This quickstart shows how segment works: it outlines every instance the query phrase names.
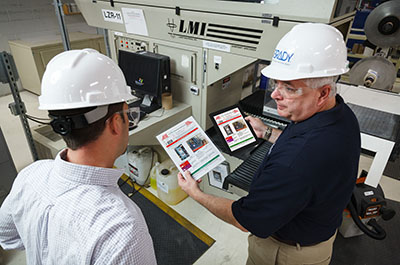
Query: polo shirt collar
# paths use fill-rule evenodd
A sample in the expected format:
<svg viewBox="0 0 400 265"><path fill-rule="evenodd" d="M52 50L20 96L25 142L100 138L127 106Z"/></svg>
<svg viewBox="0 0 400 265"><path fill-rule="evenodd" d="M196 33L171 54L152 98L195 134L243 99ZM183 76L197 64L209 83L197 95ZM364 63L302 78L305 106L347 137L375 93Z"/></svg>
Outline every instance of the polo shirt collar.
<svg viewBox="0 0 400 265"><path fill-rule="evenodd" d="M54 162L55 164L54 169L56 174L62 178L75 183L92 185L109 186L117 186L117 182L119 178L123 175L124 171L123 169L108 168L89 166L85 165L81 165L69 162L64 159L67 153L67 149L65 149L60 152L57 155Z"/></svg>
<svg viewBox="0 0 400 265"><path fill-rule="evenodd" d="M326 126L336 122L340 118L345 104L341 96L336 94L336 106L331 109L317 113L305 120L297 123L292 122L288 128L290 136L300 135L313 129L325 127Z"/></svg>

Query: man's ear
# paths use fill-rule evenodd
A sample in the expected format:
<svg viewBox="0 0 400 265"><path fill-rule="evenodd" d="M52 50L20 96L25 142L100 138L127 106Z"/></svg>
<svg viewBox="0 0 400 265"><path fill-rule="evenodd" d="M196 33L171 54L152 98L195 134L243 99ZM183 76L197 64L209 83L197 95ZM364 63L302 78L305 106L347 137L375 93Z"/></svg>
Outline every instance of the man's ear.
<svg viewBox="0 0 400 265"><path fill-rule="evenodd" d="M332 89L331 85L327 84L319 88L319 93L318 104L320 105L324 103L329 97L330 93Z"/></svg>
<svg viewBox="0 0 400 265"><path fill-rule="evenodd" d="M114 135L120 134L123 128L122 127L122 118L119 114L115 113L109 118L106 125L111 134Z"/></svg>

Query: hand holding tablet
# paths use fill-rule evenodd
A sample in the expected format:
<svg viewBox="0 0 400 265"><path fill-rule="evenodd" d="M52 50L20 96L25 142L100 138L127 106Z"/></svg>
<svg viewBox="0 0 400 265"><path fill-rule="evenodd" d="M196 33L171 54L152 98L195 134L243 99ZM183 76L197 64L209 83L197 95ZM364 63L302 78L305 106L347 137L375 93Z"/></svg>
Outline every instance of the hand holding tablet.
<svg viewBox="0 0 400 265"><path fill-rule="evenodd" d="M257 141L257 137L252 128L247 122L244 115L239 106L235 105L218 111L210 114L210 117L214 125L221 137L225 140L224 143L229 151L232 153L237 150L250 144L255 144Z"/></svg>

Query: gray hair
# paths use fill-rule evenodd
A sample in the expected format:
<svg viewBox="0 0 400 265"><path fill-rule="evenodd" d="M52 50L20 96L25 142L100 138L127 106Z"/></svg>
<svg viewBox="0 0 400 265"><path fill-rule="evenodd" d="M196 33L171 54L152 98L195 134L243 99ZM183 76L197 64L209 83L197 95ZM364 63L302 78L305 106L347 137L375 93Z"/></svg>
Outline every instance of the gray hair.
<svg viewBox="0 0 400 265"><path fill-rule="evenodd" d="M331 89L329 96L330 97L332 97L336 95L336 81L338 80L339 76L329 76L331 77L312 78L303 79L303 82L309 87L313 89L316 89L321 87L325 85L330 85Z"/></svg>

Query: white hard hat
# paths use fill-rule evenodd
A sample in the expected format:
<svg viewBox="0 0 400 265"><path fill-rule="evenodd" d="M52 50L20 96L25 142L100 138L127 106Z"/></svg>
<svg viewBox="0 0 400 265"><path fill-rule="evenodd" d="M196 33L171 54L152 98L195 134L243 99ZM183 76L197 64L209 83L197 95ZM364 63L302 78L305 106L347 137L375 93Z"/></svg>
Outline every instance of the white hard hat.
<svg viewBox="0 0 400 265"><path fill-rule="evenodd" d="M272 59L271 64L262 70L263 75L273 79L285 81L308 78L335 76L348 72L347 50L341 33L337 29L330 25L315 23L303 23L295 26L280 40L274 52Z"/></svg>
<svg viewBox="0 0 400 265"><path fill-rule="evenodd" d="M92 49L84 49L82 50L72 50L63 52L54 57L47 65L46 70L43 76L41 88L41 96L39 96L39 109L46 110L56 110L71 109L87 107L107 105L114 103L123 102L133 98L130 88L126 83L123 73L117 64L108 57Z"/></svg>

